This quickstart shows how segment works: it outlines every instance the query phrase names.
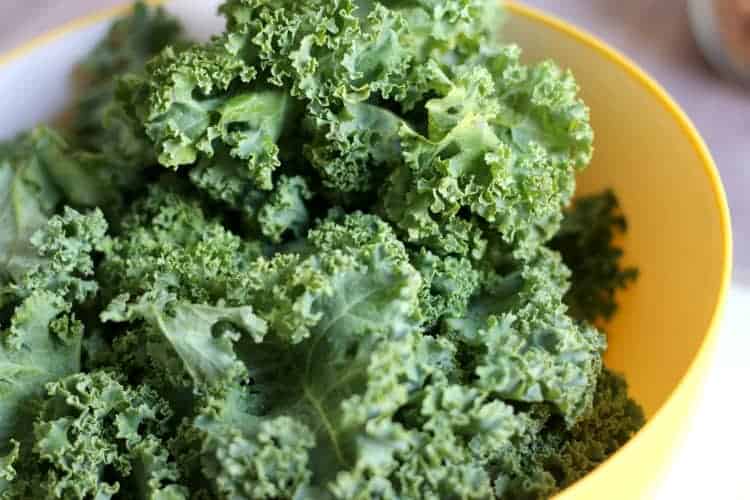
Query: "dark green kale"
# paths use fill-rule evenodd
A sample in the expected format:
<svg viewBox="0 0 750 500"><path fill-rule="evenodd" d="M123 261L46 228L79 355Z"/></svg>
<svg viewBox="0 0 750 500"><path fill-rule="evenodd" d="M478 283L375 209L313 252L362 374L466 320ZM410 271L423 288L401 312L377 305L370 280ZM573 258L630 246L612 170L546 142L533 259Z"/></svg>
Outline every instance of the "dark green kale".
<svg viewBox="0 0 750 500"><path fill-rule="evenodd" d="M624 234L627 228L626 220L620 210L616 196L610 189L602 193L579 198L566 213L559 231L550 243L550 247L560 252L566 265L570 268L573 276L570 289L565 298L573 317L591 322L610 319L617 310L616 293L635 281L638 275L637 269L633 267L624 267L621 263L623 252L616 244L617 238Z"/></svg>

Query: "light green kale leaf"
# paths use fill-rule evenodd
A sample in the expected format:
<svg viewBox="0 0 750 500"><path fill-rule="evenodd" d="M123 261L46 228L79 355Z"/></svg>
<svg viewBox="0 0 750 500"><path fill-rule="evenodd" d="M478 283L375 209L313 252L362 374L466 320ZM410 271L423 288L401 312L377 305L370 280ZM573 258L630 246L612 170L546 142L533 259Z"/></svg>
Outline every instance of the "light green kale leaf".
<svg viewBox="0 0 750 500"><path fill-rule="evenodd" d="M482 0L461 0L418 2L398 1L378 2L341 0L334 2L318 0L304 2L256 0L234 0L223 3L221 10L226 17L228 32L248 45L249 62L259 68L272 85L291 88L291 94L307 102L304 128L313 139L305 145L305 156L318 171L332 198L352 202L358 198L350 193L371 193L399 160L398 133L402 120L399 113L410 111L432 88L426 82L437 64L455 65L468 61L478 48L496 44L499 8L495 3ZM392 101L389 106L382 101Z"/></svg>
<svg viewBox="0 0 750 500"><path fill-rule="evenodd" d="M0 254L3 283L9 279L20 279L26 271L39 262L39 256L30 241L31 236L39 229L43 227L62 199L61 193L40 163L24 157L20 147L8 143L0 144L0 225L4 228L0 233Z"/></svg>
<svg viewBox="0 0 750 500"><path fill-rule="evenodd" d="M50 218L63 202L79 206L94 206L117 198L94 168L84 162L79 162L75 154L70 151L61 137L51 129L39 127L7 143L0 144L0 224L3 228L0 234L0 282L10 280L19 281L25 273L41 262L31 238L36 231L44 228Z"/></svg>
<svg viewBox="0 0 750 500"><path fill-rule="evenodd" d="M31 245L36 249L40 262L27 272L23 278L9 288L18 298L24 298L38 291L44 291L53 293L65 301L72 303L82 303L97 293L99 287L96 281L92 279L94 274L94 262L92 254L101 250L108 225L101 212L97 209L88 214L81 214L66 206L62 214L51 217L44 228L34 233L30 239Z"/></svg>
<svg viewBox="0 0 750 500"><path fill-rule="evenodd" d="M427 328L437 325L443 319L449 317L455 318L464 316L467 312L470 300L477 292L480 286L481 274L479 270L475 268L472 261L464 257L455 257L451 256L441 257L423 248L418 252L412 252L410 260L422 277L423 285L420 295L421 309Z"/></svg>
<svg viewBox="0 0 750 500"><path fill-rule="evenodd" d="M205 212L198 199L175 188L157 185L151 187L146 195L132 206L130 211L124 215L118 235L106 242L104 259L97 269L102 281L108 284L105 291L106 299L111 300L123 293L135 298L155 289L165 289L184 302L214 304L223 299L230 306L244 305L230 299L242 289L244 269L262 253L258 242L248 242L226 229L219 219Z"/></svg>
<svg viewBox="0 0 750 500"><path fill-rule="evenodd" d="M192 387L197 391L224 384L243 377L245 373L244 368L235 355L234 344L239 341L242 335L249 335L255 343L262 341L267 329L266 323L254 315L251 307L226 307L221 304L214 306L187 303L176 300L174 296L156 291L142 295L134 303L128 304L128 295L119 296L101 315L103 321L126 322L140 320L146 321L149 327L141 331L146 353L156 365L162 368L163 377L175 385ZM185 381L185 375L189 376L190 381Z"/></svg>
<svg viewBox="0 0 750 500"><path fill-rule="evenodd" d="M289 235L294 238L299 238L303 237L311 221L311 217L306 203L314 196L304 177L299 176L289 177L283 175L278 179L275 190L268 197L258 212L257 221L261 233L274 243L280 243L283 236Z"/></svg>
<svg viewBox="0 0 750 500"><path fill-rule="evenodd" d="M179 478L175 464L169 461L165 451L164 437L168 431L171 411L164 401L150 388L144 385L137 388L130 387L116 374L104 371L73 375L48 385L46 395L34 424L34 447L18 478L17 491L40 498L97 498L108 499L126 491L135 498L152 499L185 499L189 493L176 483Z"/></svg>
<svg viewBox="0 0 750 500"><path fill-rule="evenodd" d="M446 319L443 323L444 332L456 341L463 355L462 363L478 377L477 385L482 389L503 399L535 403L548 402L572 425L584 414L590 410L595 386L602 366L601 355L606 346L605 338L592 327L574 321L567 315L563 297L568 287L569 272L562 263L557 253L541 248L534 260L517 262L515 267L500 273L491 270L484 276L481 291L470 303L469 309L464 316Z"/></svg>
<svg viewBox="0 0 750 500"><path fill-rule="evenodd" d="M307 126L312 132L313 140L305 145L305 156L318 171L325 187L332 191L334 199L342 193L363 192L370 192L381 182L393 166L401 162L399 133L403 122L397 115L381 107L365 103L348 103L338 112L327 110L309 118Z"/></svg>
<svg viewBox="0 0 750 500"><path fill-rule="evenodd" d="M260 419L249 413L239 392L235 390L235 394L225 399L213 398L188 432L204 435L200 450L201 473L214 482L214 490L220 495L236 498L272 499L279 498L300 498L307 491L311 475L309 467L312 459L309 454L315 443L314 436L307 427L294 419L284 416L274 418Z"/></svg>
<svg viewBox="0 0 750 500"><path fill-rule="evenodd" d="M586 109L577 99L575 81L552 66L543 65L529 69L519 65L517 52L507 48L509 61L504 61L503 70L516 63L513 73L532 75L518 81L496 79L493 67L469 66L456 68L454 82L447 91L427 102L427 131L425 135L404 124L401 133L401 146L405 163L391 174L382 196L383 213L414 243L428 246L435 251L465 253L469 247L450 245L452 240L464 241L470 238L465 230L456 230L457 219L471 223L472 217L481 220L489 230L499 232L508 243L530 251L553 236L562 218L562 209L570 200L575 187L574 170L586 165L591 152L591 133L578 132L558 108L576 107L577 128L588 128ZM531 108L539 111L538 122L520 122L521 118L531 114Z"/></svg>
<svg viewBox="0 0 750 500"><path fill-rule="evenodd" d="M26 438L35 399L43 392L45 384L70 374L78 372L80 368L80 354L83 326L72 318L73 324L71 328L66 328L65 312L68 306L57 294L45 291L38 291L25 299L15 310L9 328L0 332L0 411L0 441L6 443L12 438L19 440Z"/></svg>
<svg viewBox="0 0 750 500"><path fill-rule="evenodd" d="M339 99L360 102L375 96L405 100L410 93L415 74L431 58L447 64L460 64L476 53L479 47L494 44L499 26L498 19L500 10L496 4L484 0L412 1L390 0L382 2L339 0L332 2L316 0L306 2L257 0L229 0L220 9L227 19L228 32L254 45L253 58L270 76L268 81L280 86L291 86L293 95L306 98L316 106L327 107Z"/></svg>
<svg viewBox="0 0 750 500"><path fill-rule="evenodd" d="M356 213L343 217L334 215L309 232L307 240L295 251L277 253L271 258L261 258L253 262L244 276L243 286L230 296L233 302L252 305L257 314L268 322L270 332L288 342L297 343L311 336L328 312L337 320L326 328L335 328L328 334L333 335L350 324L356 324L358 331L366 327L373 329L384 328L381 317L389 315L394 323L391 328L404 331L414 327L418 322L418 312L406 298L421 285L419 276L407 262L405 250L389 226L375 216Z"/></svg>
<svg viewBox="0 0 750 500"><path fill-rule="evenodd" d="M267 190L273 187L272 173L280 166L278 142L295 106L288 94L276 89L253 88L251 82L256 79L257 69L244 62L242 41L225 35L205 45L196 45L181 51L167 48L148 64L145 75L130 75L121 82L117 97L128 113L142 123L146 133L157 149L159 164L173 168L194 163L200 158L212 158L217 147L226 148L232 157L242 160L245 164L242 176L252 181L257 188Z"/></svg>
<svg viewBox="0 0 750 500"><path fill-rule="evenodd" d="M83 326L71 311L73 305L87 301L97 290L97 285L93 278L93 261L91 256L103 238L106 225L100 211L84 216L67 207L64 215L51 217L45 228L34 233L30 241L37 253L38 262L20 280L3 291L9 305L13 306L8 328L0 331L0 387L3 402L0 406L0 440L5 440L17 434L17 426L23 426L23 408L41 389L45 383L79 370L81 341Z"/></svg>

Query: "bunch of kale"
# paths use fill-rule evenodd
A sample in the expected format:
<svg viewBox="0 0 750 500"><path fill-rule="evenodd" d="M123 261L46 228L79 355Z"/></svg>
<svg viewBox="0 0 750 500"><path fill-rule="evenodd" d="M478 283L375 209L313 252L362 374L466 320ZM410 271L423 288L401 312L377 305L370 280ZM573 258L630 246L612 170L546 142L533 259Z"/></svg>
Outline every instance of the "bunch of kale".
<svg viewBox="0 0 750 500"><path fill-rule="evenodd" d="M497 42L501 15L494 0L229 0L221 7L227 31L202 45L183 40L177 23L162 11L137 5L132 15L119 21L80 67L81 92L71 124L60 133L40 126L0 148L0 446L0 498L127 499L429 499L544 498L580 478L623 444L642 423L641 411L627 396L625 382L602 367L605 338L592 324L614 311L614 291L635 277L633 270L622 270L612 237L625 226L612 194L583 200L563 219L575 189L575 175L591 159L593 134L573 77L550 62L525 67L518 47Z"/></svg>

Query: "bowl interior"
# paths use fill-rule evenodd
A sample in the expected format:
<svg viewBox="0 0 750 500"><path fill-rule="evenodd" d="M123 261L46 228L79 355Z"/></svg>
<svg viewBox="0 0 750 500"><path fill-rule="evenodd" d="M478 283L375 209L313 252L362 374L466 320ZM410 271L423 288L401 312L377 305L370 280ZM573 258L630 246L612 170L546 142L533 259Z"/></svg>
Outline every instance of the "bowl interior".
<svg viewBox="0 0 750 500"><path fill-rule="evenodd" d="M653 419L641 433L599 470L562 494L583 498L633 498L642 496L644 485L655 476L690 405L699 377L699 353L713 325L730 266L728 221L721 187L702 143L690 125L649 80L591 40L554 21L513 5L505 31L506 40L518 42L529 61L551 58L574 72L589 106L596 135L596 151L593 164L579 179L579 193L595 192L610 187L616 191L629 222L629 231L623 241L627 261L642 271L637 284L621 296L621 311L607 328L609 335L608 365L626 375L634 395ZM70 67L102 37L112 16L103 16L99 20L56 35L3 65L0 71L0 106L6 118L0 121L0 140L60 113L73 94L69 82ZM168 7L185 20L189 32L202 38L222 27L214 13L218 0L200 2L174 1ZM610 486L617 483L619 492L614 494Z"/></svg>

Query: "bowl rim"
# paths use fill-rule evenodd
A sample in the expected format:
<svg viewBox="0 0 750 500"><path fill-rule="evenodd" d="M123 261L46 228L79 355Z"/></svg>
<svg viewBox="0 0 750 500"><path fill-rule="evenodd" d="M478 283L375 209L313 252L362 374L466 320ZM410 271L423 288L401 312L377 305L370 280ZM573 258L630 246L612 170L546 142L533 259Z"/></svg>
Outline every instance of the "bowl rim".
<svg viewBox="0 0 750 500"><path fill-rule="evenodd" d="M725 303L729 292L733 263L732 233L728 203L718 169L704 140L691 120L668 92L644 70L630 58L585 30L539 9L522 4L515 0L498 0L513 14L525 17L558 31L593 49L605 58L623 69L654 96L674 118L689 139L699 158L710 183L718 211L722 241L721 257L724 263L721 272L720 285L706 333L697 351L684 374L667 398L646 423L627 443L588 474L559 493L567 497L574 496L589 479L605 472L609 463L628 449L649 429L655 426L682 395L689 393L702 385L716 346ZM0 69L22 58L41 47L58 41L70 33L88 28L98 23L110 20L129 11L133 5L133 1L100 10L71 20L7 51L0 54ZM166 3L170 0L145 0L146 4L157 6ZM689 420L695 408L694 400L685 421Z"/></svg>

